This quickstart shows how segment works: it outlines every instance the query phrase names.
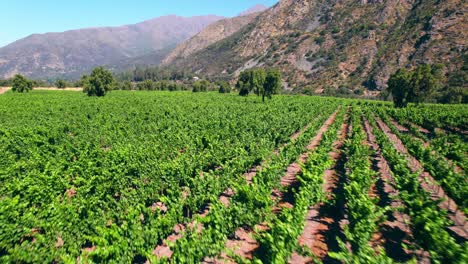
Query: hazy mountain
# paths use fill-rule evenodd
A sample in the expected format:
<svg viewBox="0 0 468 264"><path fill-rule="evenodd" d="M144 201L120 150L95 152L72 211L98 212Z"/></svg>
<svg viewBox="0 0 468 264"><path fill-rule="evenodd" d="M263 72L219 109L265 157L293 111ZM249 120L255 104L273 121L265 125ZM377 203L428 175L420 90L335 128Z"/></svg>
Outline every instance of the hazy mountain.
<svg viewBox="0 0 468 264"><path fill-rule="evenodd" d="M157 64L177 45L193 36L212 23L224 18L212 15L192 17L188 18L172 15L157 18L137 24L118 27L92 28L68 31L61 33L36 34L17 41L0 49L0 78L8 78L17 73L21 73L30 77L41 78L63 76L77 76L97 65L111 65L115 66L142 63Z"/></svg>
<svg viewBox="0 0 468 264"><path fill-rule="evenodd" d="M278 4L259 15L249 23L236 32L181 60L177 60L172 64L209 76L222 76L234 79L243 69L262 66L276 67L282 70L288 86L292 88L312 90L319 93L326 89L356 89L364 86L370 89L384 89L387 78L400 67L409 67L422 63L444 63L449 73L460 71L463 67L463 61L466 57L468 33L466 29L467 21L467 6L464 0L441 1L437 0L329 0L281 0Z"/></svg>

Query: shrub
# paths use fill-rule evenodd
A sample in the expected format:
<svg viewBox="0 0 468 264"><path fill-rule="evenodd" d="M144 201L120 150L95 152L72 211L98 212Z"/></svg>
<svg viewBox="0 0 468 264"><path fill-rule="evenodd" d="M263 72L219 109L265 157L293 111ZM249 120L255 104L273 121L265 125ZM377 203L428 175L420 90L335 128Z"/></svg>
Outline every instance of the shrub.
<svg viewBox="0 0 468 264"><path fill-rule="evenodd" d="M96 96L100 97L105 96L106 92L110 91L113 87L114 79L112 73L102 67L96 67L92 72L90 76L86 82L84 86L84 92L86 92L88 96Z"/></svg>
<svg viewBox="0 0 468 264"><path fill-rule="evenodd" d="M33 89L33 85L32 81L31 81L22 75L18 74L16 75L15 75L12 81L12 91L21 93L26 92L28 92Z"/></svg>
<svg viewBox="0 0 468 264"><path fill-rule="evenodd" d="M231 87L229 83L224 81L220 81L222 82L218 82L219 89L219 93L230 93L231 91Z"/></svg>
<svg viewBox="0 0 468 264"><path fill-rule="evenodd" d="M55 82L55 86L60 89L63 89L67 87L67 85L66 81L62 80L58 80Z"/></svg>

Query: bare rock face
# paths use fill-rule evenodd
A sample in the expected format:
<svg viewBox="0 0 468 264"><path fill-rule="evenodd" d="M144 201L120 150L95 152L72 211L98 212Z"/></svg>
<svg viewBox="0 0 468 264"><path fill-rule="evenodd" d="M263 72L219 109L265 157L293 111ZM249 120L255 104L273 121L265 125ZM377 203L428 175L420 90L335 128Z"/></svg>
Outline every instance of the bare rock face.
<svg viewBox="0 0 468 264"><path fill-rule="evenodd" d="M140 60L142 56L146 56L156 64L172 49L178 44L188 39L199 32L210 24L224 18L217 16L203 16L187 18L172 15L154 19L137 24L119 27L81 29L59 33L36 34L20 40L0 49L0 79L8 78L19 72L33 78L43 78L61 76L78 76L96 65L108 65L116 67L120 64L130 64L134 58Z"/></svg>
<svg viewBox="0 0 468 264"><path fill-rule="evenodd" d="M276 67L282 70L285 82L290 87L297 89L310 89L318 92L328 89L336 89L344 86L352 90L358 88L366 88L370 90L385 90L388 77L400 67L410 67L423 63L444 63L447 67L448 73L460 70L463 65L463 56L466 56L468 33L467 13L468 6L464 0L439 1L435 0L420 1L412 0L331 0L327 1L297 0L281 0L278 4L260 14L254 19L236 32L182 59L173 61L172 64L208 75L229 77L235 79L240 70L256 66Z"/></svg>

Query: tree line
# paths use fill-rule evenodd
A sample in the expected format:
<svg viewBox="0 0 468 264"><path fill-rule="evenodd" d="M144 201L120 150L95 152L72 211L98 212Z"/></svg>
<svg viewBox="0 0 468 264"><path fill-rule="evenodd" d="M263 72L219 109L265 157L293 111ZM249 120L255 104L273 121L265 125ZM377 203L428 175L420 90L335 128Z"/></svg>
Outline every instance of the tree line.
<svg viewBox="0 0 468 264"><path fill-rule="evenodd" d="M413 69L400 69L395 73L391 75L388 81L388 91L391 95L395 106L400 108L405 107L410 103L468 103L468 99L467 76L466 71L449 76L447 81L444 70L444 66L440 64L434 65L423 64Z"/></svg>
<svg viewBox="0 0 468 264"><path fill-rule="evenodd" d="M273 94L277 94L280 90L282 86L282 77L281 72L277 69L269 69L257 68L255 69L251 69L241 72L238 80L236 86L239 92L239 96L246 96L252 92L258 96L262 95L262 101L265 101L265 97L271 99Z"/></svg>
<svg viewBox="0 0 468 264"><path fill-rule="evenodd" d="M108 70L102 67L98 67L93 70L89 76L85 74L75 83L78 87L83 87L83 91L90 96L105 96L108 91L115 90L163 91L185 91L200 92L217 91L220 93L230 93L232 90L231 83L224 81L211 82L207 80L201 80L195 77L191 82L184 82L172 80L165 80L155 81L148 79L136 83L129 80L120 81ZM262 102L267 98L271 99L273 95L278 93L282 86L281 73L276 69L270 69L266 70L261 68L256 69L251 69L241 72L235 87L239 92L239 96L246 96L252 92L258 96L262 95ZM11 84L14 92L29 92L34 86L32 81L23 76L18 74L12 79ZM70 83L63 80L57 80L54 85L58 88L70 87Z"/></svg>

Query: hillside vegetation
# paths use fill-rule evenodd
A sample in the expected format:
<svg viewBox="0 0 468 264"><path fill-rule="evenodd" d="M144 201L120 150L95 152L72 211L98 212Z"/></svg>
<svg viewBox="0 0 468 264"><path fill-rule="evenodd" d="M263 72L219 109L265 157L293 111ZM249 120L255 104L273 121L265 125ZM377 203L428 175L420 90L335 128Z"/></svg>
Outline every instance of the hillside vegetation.
<svg viewBox="0 0 468 264"><path fill-rule="evenodd" d="M464 59L467 50L466 41L468 34L466 28L467 5L463 0L440 1L398 0L381 1L377 0L333 0L329 1L289 0L281 0L278 4L257 16L252 22L233 34L186 58L175 61L175 65L210 76L229 78L235 78L243 70L254 67L279 67L286 78L285 88L299 90L307 90L319 93L329 90L340 90L346 93L364 87L371 91L385 89L388 78L399 68L409 68L423 63L430 64L445 64L447 77L463 74L466 88L466 65L463 71Z"/></svg>

